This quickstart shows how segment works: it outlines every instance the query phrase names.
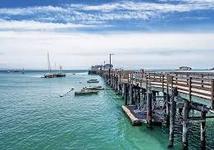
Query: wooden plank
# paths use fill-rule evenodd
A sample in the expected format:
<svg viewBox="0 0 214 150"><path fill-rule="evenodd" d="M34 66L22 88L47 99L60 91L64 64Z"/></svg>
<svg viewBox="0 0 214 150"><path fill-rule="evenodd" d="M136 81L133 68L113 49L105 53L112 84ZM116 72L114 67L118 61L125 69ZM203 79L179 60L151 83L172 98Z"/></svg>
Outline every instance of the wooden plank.
<svg viewBox="0 0 214 150"><path fill-rule="evenodd" d="M142 124L141 120L135 117L127 107L123 105L122 108L123 110L126 114L130 120L133 126L137 126L142 125Z"/></svg>

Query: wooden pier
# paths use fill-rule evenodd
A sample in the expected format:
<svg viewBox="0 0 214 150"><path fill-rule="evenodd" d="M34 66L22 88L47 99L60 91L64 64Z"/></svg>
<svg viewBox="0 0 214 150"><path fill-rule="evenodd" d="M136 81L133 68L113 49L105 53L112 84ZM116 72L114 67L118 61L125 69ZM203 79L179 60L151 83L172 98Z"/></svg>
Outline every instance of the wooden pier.
<svg viewBox="0 0 214 150"><path fill-rule="evenodd" d="M182 144L183 149L188 149L188 134L189 126L190 122L198 122L200 125L200 146L202 150L206 149L206 118L214 118L214 117L206 114L213 114L214 104L214 73L190 72L155 72L133 71L113 69L109 70L94 69L89 71L89 74L95 74L99 75L104 78L107 84L124 98L124 104L122 107L123 110L127 115L133 125L141 125L145 122L150 129L154 125L164 125L169 127L169 143L168 147L173 147L174 143L175 132L175 128L176 121L181 126ZM190 113L191 110L197 111L202 115L195 116L191 116Z"/></svg>

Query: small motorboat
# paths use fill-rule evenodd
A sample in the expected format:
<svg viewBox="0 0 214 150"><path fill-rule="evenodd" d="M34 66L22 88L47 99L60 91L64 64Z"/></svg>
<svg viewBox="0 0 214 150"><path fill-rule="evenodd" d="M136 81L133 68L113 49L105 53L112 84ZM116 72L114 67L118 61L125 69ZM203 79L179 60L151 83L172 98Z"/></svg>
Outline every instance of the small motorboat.
<svg viewBox="0 0 214 150"><path fill-rule="evenodd" d="M91 95L98 94L98 90L91 90L83 89L80 91L78 91L74 93L76 95L74 96L78 96Z"/></svg>
<svg viewBox="0 0 214 150"><path fill-rule="evenodd" d="M91 90L103 90L105 89L101 86L95 86L93 87L85 87L82 89Z"/></svg>
<svg viewBox="0 0 214 150"><path fill-rule="evenodd" d="M88 83L98 83L100 82L96 79L91 79L86 82Z"/></svg>

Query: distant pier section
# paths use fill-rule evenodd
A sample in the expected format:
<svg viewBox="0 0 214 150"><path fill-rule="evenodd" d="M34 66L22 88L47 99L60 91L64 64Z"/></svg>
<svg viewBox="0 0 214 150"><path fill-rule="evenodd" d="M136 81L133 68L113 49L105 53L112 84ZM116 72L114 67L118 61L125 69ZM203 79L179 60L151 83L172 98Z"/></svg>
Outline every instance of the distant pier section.
<svg viewBox="0 0 214 150"><path fill-rule="evenodd" d="M113 90L122 96L124 100L123 110L134 126L138 125L142 125L142 123L146 123L149 129L150 128L155 125L162 125L169 128L169 142L168 147L173 147L174 143L174 136L181 136L183 149L188 149L188 131L191 127L191 123L194 122L200 124L200 145L201 149L206 149L206 120L214 117L214 72L192 72L190 67L181 67L180 71L168 72L154 72L141 70L137 71L117 69L113 69L113 65L97 65L92 67L88 74L93 74L100 75ZM198 113L189 113L195 111Z"/></svg>

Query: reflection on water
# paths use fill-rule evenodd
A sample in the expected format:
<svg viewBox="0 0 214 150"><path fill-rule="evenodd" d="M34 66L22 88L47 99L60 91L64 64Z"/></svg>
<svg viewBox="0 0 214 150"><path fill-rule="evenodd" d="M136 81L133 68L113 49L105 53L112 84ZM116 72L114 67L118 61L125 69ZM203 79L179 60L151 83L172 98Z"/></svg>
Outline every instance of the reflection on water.
<svg viewBox="0 0 214 150"><path fill-rule="evenodd" d="M103 81L99 76L89 76L86 72L82 73L68 73L66 78L44 79L39 77L43 76L43 72L28 72L23 75L21 74L10 74L0 73L0 149L14 149L18 150L29 149L97 149L143 149L147 150L152 149L165 150L168 143L167 129L156 127L151 130L147 129L146 126L138 127L133 127L121 109L123 102L120 96L116 95L113 91L109 90L100 91L98 95L95 95L83 97L74 97L74 93L73 91L63 97L59 97L73 87L75 90L79 90L83 87L88 85L86 81L92 78L96 78L100 81L99 85L106 87ZM214 126L211 121L209 126ZM207 136L210 137L211 133L210 131ZM177 145L176 144L175 149L179 149Z"/></svg>

